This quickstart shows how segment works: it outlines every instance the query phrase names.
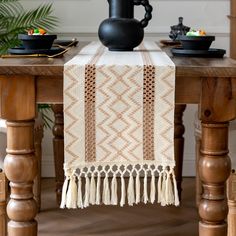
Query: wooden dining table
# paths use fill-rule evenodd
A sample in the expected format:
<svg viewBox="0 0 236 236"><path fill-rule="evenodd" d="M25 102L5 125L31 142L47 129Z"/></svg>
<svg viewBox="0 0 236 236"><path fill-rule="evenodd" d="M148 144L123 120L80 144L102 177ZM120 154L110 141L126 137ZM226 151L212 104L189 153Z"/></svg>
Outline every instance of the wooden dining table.
<svg viewBox="0 0 236 236"><path fill-rule="evenodd" d="M63 57L55 58L0 58L0 117L7 120L7 154L4 165L6 175L10 182L11 193L7 209L7 213L10 220L8 224L8 236L37 236L37 223L35 219L37 212L36 202L33 198L32 185L37 172L37 162L35 158L33 137L34 127L34 120L36 116L38 103L63 104L63 72L64 64L74 57L87 42L84 42L70 49ZM225 184L231 170L231 163L228 153L228 123L236 118L236 61L229 58L199 58L173 57L168 48L163 48L170 56L176 66L176 93L175 98L176 104L199 104L199 115L202 125L202 137L201 156L198 166L199 175L203 185L202 199L199 205L199 236L227 236L227 225L226 220L228 209L225 194Z"/></svg>

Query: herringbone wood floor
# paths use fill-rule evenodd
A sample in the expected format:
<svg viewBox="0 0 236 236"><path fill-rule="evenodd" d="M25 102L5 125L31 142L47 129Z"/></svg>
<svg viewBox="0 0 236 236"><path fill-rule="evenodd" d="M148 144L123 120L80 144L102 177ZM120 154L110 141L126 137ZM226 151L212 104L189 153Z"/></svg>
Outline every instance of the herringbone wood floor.
<svg viewBox="0 0 236 236"><path fill-rule="evenodd" d="M50 179L43 180L42 201L42 212L38 215L39 227L39 236L197 236L198 226L198 217L197 210L195 207L195 184L193 178L185 178L183 184L183 198L181 207L161 207L156 204L140 205L133 207L126 207L122 208L118 207L96 207L98 206L88 208L83 210L64 210L58 209L55 202L54 185L54 180Z"/></svg>

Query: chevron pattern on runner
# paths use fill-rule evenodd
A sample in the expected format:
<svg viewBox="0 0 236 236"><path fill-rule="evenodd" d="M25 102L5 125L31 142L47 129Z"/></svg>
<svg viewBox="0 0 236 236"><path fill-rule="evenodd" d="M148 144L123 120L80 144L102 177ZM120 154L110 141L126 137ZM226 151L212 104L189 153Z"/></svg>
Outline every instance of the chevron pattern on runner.
<svg viewBox="0 0 236 236"><path fill-rule="evenodd" d="M63 72L67 78L64 85L64 95L70 103L70 105L65 107L66 116L64 117L65 121L64 120L65 125L64 130L68 134L65 140L65 151L68 152L67 159L68 163L72 164L75 159L83 160L84 154L80 155L80 152L83 152L84 149L78 150L78 145L84 148L84 141L82 137L81 133L84 133L84 123L83 119L84 113L80 111L78 116L78 111L80 107L80 104L78 104L78 94L83 92L84 87L83 80L78 81L77 79L80 72L76 66L72 65Z"/></svg>
<svg viewBox="0 0 236 236"><path fill-rule="evenodd" d="M173 127L174 119L174 103L173 105L174 95L175 82L173 79L173 67L160 67L156 72L158 79L156 86L156 97L155 101L156 101L155 107L156 115L156 120L159 121L155 123L157 131L158 129L159 136L156 135L156 141L157 147L162 155L162 157L169 161L173 160L173 153L174 125Z"/></svg>
<svg viewBox="0 0 236 236"><path fill-rule="evenodd" d="M159 202L162 206L173 204L177 206L179 202L174 171L174 106L175 84L175 66L168 56L158 48L154 42L146 42L132 52L110 52L97 42L92 42L75 57L65 65L64 71L65 147L65 162L64 167L66 178L63 186L61 207L76 208L84 208L94 204L117 205L123 206L127 203L131 206L140 202L149 203ZM119 180L121 184L120 190L116 189ZM127 187L125 181L125 176L129 177ZM149 175L151 177L150 186L147 180Z"/></svg>
<svg viewBox="0 0 236 236"><path fill-rule="evenodd" d="M96 110L97 124L96 128L97 137L96 135L97 143L97 160L104 162L115 161L119 162L126 161L135 161L142 160L143 157L142 152L142 118L142 94L143 72L141 67L137 68L128 66L117 69L115 66L107 67L97 67L97 96L98 98Z"/></svg>

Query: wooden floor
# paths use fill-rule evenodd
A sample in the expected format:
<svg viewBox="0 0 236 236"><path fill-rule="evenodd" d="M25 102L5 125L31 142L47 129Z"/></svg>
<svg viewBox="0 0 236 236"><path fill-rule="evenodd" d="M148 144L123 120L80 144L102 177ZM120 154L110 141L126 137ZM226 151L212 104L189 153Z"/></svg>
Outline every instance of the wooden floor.
<svg viewBox="0 0 236 236"><path fill-rule="evenodd" d="M197 220L198 218L197 210L195 207L195 184L193 178L185 178L183 186L183 199L181 207L161 207L156 204L154 205L150 204L146 205L142 204L134 207L126 207L122 208L118 207L96 207L98 206L88 208L83 210L62 210L57 208L55 201L55 195L53 190L54 186L54 181L50 179L43 180L42 211L38 216L39 226L39 236L197 236L198 226Z"/></svg>

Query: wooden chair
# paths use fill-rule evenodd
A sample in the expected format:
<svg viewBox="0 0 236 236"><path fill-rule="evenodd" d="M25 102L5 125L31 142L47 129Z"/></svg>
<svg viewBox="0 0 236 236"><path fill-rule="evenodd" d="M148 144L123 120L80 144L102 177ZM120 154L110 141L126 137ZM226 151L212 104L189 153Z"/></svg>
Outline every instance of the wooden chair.
<svg viewBox="0 0 236 236"><path fill-rule="evenodd" d="M235 236L236 234L236 175L234 170L232 170L232 173L228 180L227 185L227 189L228 205L229 209L228 218L228 236ZM200 158L201 138L201 125L197 115L196 113L194 125L195 125L195 141L196 159L196 163L197 163L199 162ZM197 170L196 173L196 205L198 206L201 199L202 191L202 184L199 177L198 172Z"/></svg>
<svg viewBox="0 0 236 236"><path fill-rule="evenodd" d="M42 158L41 144L43 136L43 123L42 119L39 118L35 120L34 138L35 152L35 153L38 163L38 174L35 179L33 189L34 197L37 203L38 209L39 210L40 210L41 204L41 156ZM4 173L0 168L0 221L0 236L6 236L7 234L6 226L7 222L6 211L8 182ZM6 127L3 122L0 122L0 126L1 126L0 132L5 132L6 134Z"/></svg>
<svg viewBox="0 0 236 236"><path fill-rule="evenodd" d="M6 208L7 190L7 181L4 173L1 169L0 172L0 236L5 236L7 231L6 228L6 222L7 224L6 215Z"/></svg>

